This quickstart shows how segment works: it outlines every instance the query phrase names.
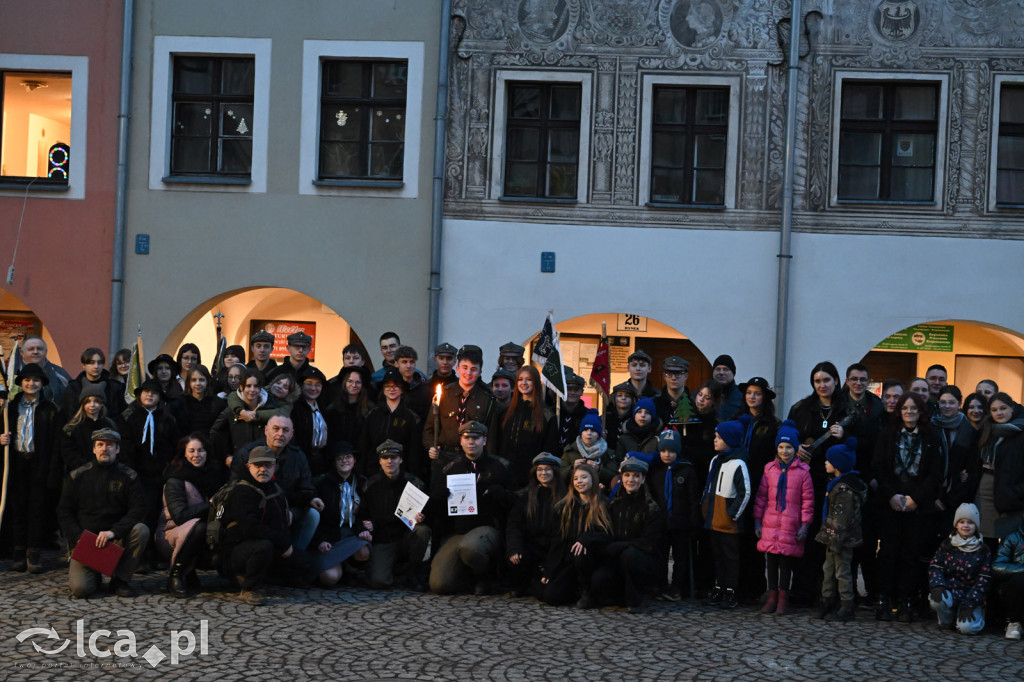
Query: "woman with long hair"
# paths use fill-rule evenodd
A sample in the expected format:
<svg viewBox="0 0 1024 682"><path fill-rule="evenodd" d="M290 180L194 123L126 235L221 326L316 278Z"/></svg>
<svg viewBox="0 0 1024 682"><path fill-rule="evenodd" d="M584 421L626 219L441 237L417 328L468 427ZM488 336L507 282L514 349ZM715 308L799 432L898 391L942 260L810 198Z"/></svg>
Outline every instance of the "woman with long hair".
<svg viewBox="0 0 1024 682"><path fill-rule="evenodd" d="M988 397L978 391L967 396L963 403L962 409L970 424L976 431L980 431L984 419L988 412Z"/></svg>
<svg viewBox="0 0 1024 682"><path fill-rule="evenodd" d="M57 456L53 458L50 471L50 487L59 490L65 476L75 469L95 460L91 437L93 432L104 428L117 429L115 422L107 415L105 391L99 384L93 384L84 387L79 395L79 405L73 416L60 430L58 438Z"/></svg>
<svg viewBox="0 0 1024 682"><path fill-rule="evenodd" d="M1005 537L1015 530L1020 523L1024 505L1024 470L1024 406L1019 405L1006 392L996 392L989 401L988 414L983 422L979 441L981 472L977 498L981 515L981 532L990 543Z"/></svg>
<svg viewBox="0 0 1024 682"><path fill-rule="evenodd" d="M329 447L341 442L356 444L360 442L365 419L373 404L370 398L370 373L364 366L352 365L342 368L338 376L336 388L324 413L328 428Z"/></svg>
<svg viewBox="0 0 1024 682"><path fill-rule="evenodd" d="M187 597L190 589L197 590L200 584L195 569L208 563L209 552L206 540L206 520L210 505L209 501L223 483L226 473L213 456L211 443L207 433L196 431L178 441L175 455L165 471L163 493L163 509L158 521L155 542L158 551L165 559L170 559L170 570L167 582L167 592L176 597Z"/></svg>
<svg viewBox="0 0 1024 682"><path fill-rule="evenodd" d="M171 411L178 423L180 433L189 433L197 431L209 434L214 423L226 406L226 402L217 396L214 391L213 379L204 365L198 365L185 372L185 393L170 404Z"/></svg>
<svg viewBox="0 0 1024 682"><path fill-rule="evenodd" d="M538 371L532 365L520 368L516 376L516 389L502 419L498 432L497 453L509 462L513 485L517 488L526 485L530 466L534 457L542 451L549 452L557 447L557 434L553 416L545 407L540 393L541 383Z"/></svg>
<svg viewBox="0 0 1024 682"><path fill-rule="evenodd" d="M576 600L579 608L591 608L596 602L591 592L591 579L601 550L609 541L612 525L607 500L600 491L596 469L584 460L578 460L574 466L571 484L568 491L554 506L555 530L537 589L537 597L548 604L564 604Z"/></svg>
<svg viewBox="0 0 1024 682"><path fill-rule="evenodd" d="M926 402L917 392L907 392L901 396L892 420L881 432L876 447L873 469L878 485L880 548L878 556L881 596L876 609L876 620L891 620L893 598L898 606L900 622L912 622L915 618L913 601L924 584L925 573L919 559L925 543L932 539L932 519L937 510L935 503L941 496L944 467L941 437L929 422Z"/></svg>
<svg viewBox="0 0 1024 682"><path fill-rule="evenodd" d="M554 505L564 496L565 488L559 475L560 460L552 454L542 452L533 459L528 486L519 492L507 520L506 529L506 551L508 580L514 597L525 596L531 581L539 576L541 564L546 559L555 526Z"/></svg>

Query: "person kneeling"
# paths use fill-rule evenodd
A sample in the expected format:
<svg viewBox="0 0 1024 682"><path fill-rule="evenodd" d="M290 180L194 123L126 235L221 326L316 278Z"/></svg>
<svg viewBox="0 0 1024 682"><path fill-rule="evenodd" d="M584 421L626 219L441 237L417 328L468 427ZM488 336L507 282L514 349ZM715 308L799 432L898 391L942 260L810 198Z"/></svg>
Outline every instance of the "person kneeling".
<svg viewBox="0 0 1024 682"><path fill-rule="evenodd" d="M989 587L991 554L979 531L980 515L975 504L963 503L956 509L954 530L940 546L931 562L929 570L929 605L936 612L940 628L953 627L962 634L977 634L983 630L985 623L984 617L985 599Z"/></svg>
<svg viewBox="0 0 1024 682"><path fill-rule="evenodd" d="M359 562L365 562L370 556L370 533L357 524L356 518L361 502L361 491L365 481L354 472L356 464L356 452L354 447L346 442L340 442L333 447L333 470L318 476L315 482L316 495L325 504L311 545L316 548L314 563L322 587L334 587L341 580L344 562L350 558Z"/></svg>

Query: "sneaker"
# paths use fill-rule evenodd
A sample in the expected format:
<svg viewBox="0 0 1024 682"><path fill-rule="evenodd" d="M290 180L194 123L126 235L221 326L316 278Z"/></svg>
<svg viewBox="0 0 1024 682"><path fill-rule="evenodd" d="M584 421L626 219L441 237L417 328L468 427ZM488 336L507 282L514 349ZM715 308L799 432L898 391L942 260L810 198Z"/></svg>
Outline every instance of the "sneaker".
<svg viewBox="0 0 1024 682"><path fill-rule="evenodd" d="M722 594L722 597L718 605L719 608L725 610L731 610L736 608L739 603L738 597L734 589L725 589Z"/></svg>
<svg viewBox="0 0 1024 682"><path fill-rule="evenodd" d="M724 592L722 588L716 584L712 589L708 595L702 602L703 605L717 605L723 601Z"/></svg>
<svg viewBox="0 0 1024 682"><path fill-rule="evenodd" d="M888 599L883 597L878 600L875 611L875 617L877 621L882 621L887 622L892 620L892 610Z"/></svg>
<svg viewBox="0 0 1024 682"><path fill-rule="evenodd" d="M1020 622L1009 622L1006 627L1005 634L1005 639L1020 640L1022 635L1022 628Z"/></svg>
<svg viewBox="0 0 1024 682"><path fill-rule="evenodd" d="M670 585L660 591L657 597L659 601L677 602L681 600L681 592L677 587Z"/></svg>
<svg viewBox="0 0 1024 682"><path fill-rule="evenodd" d="M262 591L250 589L251 590L242 589L239 593L238 597L241 602L251 606L260 606L264 604L264 599Z"/></svg>
<svg viewBox="0 0 1024 682"><path fill-rule="evenodd" d="M904 623L912 623L916 621L916 618L913 606L910 602L906 602L900 606L897 616L897 621Z"/></svg>

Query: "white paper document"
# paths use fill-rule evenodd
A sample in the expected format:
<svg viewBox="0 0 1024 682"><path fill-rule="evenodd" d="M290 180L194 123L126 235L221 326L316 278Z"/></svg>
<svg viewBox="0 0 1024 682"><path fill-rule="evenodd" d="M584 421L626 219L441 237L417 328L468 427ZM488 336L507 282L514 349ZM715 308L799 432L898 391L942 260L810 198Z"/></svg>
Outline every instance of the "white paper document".
<svg viewBox="0 0 1024 682"><path fill-rule="evenodd" d="M395 514L405 525L411 529L415 527L416 523L415 518L417 514L421 513L429 498L428 495L415 486L411 482L407 482L398 503Z"/></svg>
<svg viewBox="0 0 1024 682"><path fill-rule="evenodd" d="M478 511L476 492L476 474L468 473L469 474L447 475L447 487L449 491L448 504L448 516L476 515Z"/></svg>

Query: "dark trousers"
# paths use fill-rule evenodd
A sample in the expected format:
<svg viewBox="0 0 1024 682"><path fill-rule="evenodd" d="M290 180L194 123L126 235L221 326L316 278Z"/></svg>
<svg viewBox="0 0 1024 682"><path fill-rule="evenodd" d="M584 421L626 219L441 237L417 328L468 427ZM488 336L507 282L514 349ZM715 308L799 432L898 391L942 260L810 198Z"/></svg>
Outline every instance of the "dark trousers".
<svg viewBox="0 0 1024 682"><path fill-rule="evenodd" d="M739 587L741 546L742 535L712 531L711 541L714 557L715 579L718 586L723 588L735 590Z"/></svg>
<svg viewBox="0 0 1024 682"><path fill-rule="evenodd" d="M862 529L863 545L854 549L852 568L852 575L856 578L858 567L863 575L866 593L870 596L877 596L879 592L879 581L877 556L879 536L878 523L879 509L877 505L874 491L869 491L867 501L862 506Z"/></svg>
<svg viewBox="0 0 1024 682"><path fill-rule="evenodd" d="M668 566L670 551L673 562L671 584L675 587L685 596L690 596L691 574L691 534L685 529L675 529L666 531L658 545L658 583L661 588L669 585Z"/></svg>
<svg viewBox="0 0 1024 682"><path fill-rule="evenodd" d="M231 549L227 558L226 565L229 574L238 578L240 586L244 591L259 588L266 582L268 574L274 562L274 546L270 540L248 540L240 543Z"/></svg>
<svg viewBox="0 0 1024 682"><path fill-rule="evenodd" d="M591 594L602 602L623 603L628 606L635 606L641 604L648 589L655 577L657 569L657 564L654 557L634 547L630 547L615 555L605 557L603 562L594 570L590 586Z"/></svg>
<svg viewBox="0 0 1024 682"><path fill-rule="evenodd" d="M1024 573L1019 573L998 582L998 595L1005 617L1012 622L1024 622Z"/></svg>
<svg viewBox="0 0 1024 682"><path fill-rule="evenodd" d="M767 582L769 590L789 590L792 583L793 567L796 562L796 558L791 556L769 553L765 553L764 556L767 572Z"/></svg>
<svg viewBox="0 0 1024 682"><path fill-rule="evenodd" d="M538 577L533 583L533 592L538 599L552 605L571 603L579 598L581 592L592 585L595 566L593 554L589 553L578 556L573 556L559 567L552 576L547 576L548 582L543 584Z"/></svg>
<svg viewBox="0 0 1024 682"><path fill-rule="evenodd" d="M878 556L880 584L879 591L882 596L895 597L900 603L911 601L921 582L921 573L926 570L920 559L922 541L928 541L931 529L930 518L914 512L898 512L887 509L881 511L879 516L881 543Z"/></svg>
<svg viewBox="0 0 1024 682"><path fill-rule="evenodd" d="M8 485L7 492L9 496L4 517L10 519L11 545L17 548L41 548L47 543L47 521L56 502L45 484L45 473L38 470L41 466L34 455L25 456L16 451L12 451L9 460Z"/></svg>

